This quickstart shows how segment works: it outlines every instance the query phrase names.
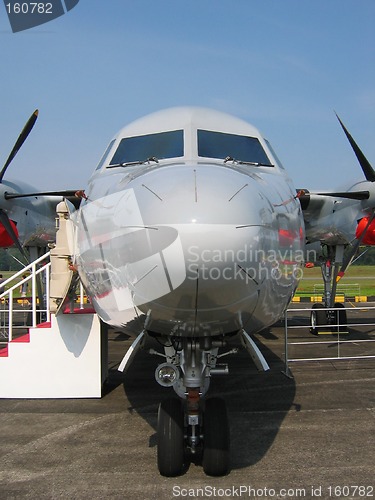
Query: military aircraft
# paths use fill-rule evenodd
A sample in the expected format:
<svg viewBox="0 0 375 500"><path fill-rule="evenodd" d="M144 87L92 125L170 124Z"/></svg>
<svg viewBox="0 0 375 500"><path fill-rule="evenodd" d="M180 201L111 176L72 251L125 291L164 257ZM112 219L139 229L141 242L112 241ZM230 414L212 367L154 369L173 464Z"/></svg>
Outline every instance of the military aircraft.
<svg viewBox="0 0 375 500"><path fill-rule="evenodd" d="M218 362L224 355L233 353L229 341L238 334L261 370L269 368L249 335L258 332L281 318L296 289L304 259L306 221L308 243L317 241L327 253L321 252L324 272L329 270L333 252L337 262L341 262L339 251L352 243L357 218L369 217L363 233L367 234L373 219L374 195L371 166L364 169L367 181L351 187L348 193L309 194L307 190L296 192L285 170L270 145L254 127L231 116L206 109L176 108L147 116L122 129L112 140L89 182L86 197L75 217L77 245L76 263L82 280L100 317L110 325L121 326L127 310L135 307L145 326L119 368L125 370L146 335L157 338L164 347L163 361L156 369L155 378L163 386L172 387L182 400L168 399L160 404L158 418L158 467L163 475L176 475L182 471L185 447L193 453L203 452L203 470L210 475L222 475L229 469L229 444L228 425L224 402L219 399L205 399L211 375L227 372L227 366ZM324 312L324 322L317 308L312 317L312 328L327 322L331 317ZM326 278L326 306L335 306L327 299L334 296ZM226 346L228 350L219 356L218 349Z"/></svg>
<svg viewBox="0 0 375 500"><path fill-rule="evenodd" d="M250 335L262 330L282 317L297 287L304 266L305 242L317 243L326 285L324 305L334 307L335 278L343 273L361 243L373 244L375 195L374 188L375 173L343 125L344 130L362 166L366 179L343 192L317 193L296 189L270 144L255 127L230 115L203 108L173 108L146 116L125 127L112 139L92 176L78 209L69 205L75 229L72 253L75 266L97 314L107 324L121 328L125 326L129 311L134 309L144 326L120 365L119 370L126 371L138 349L144 345L147 337L157 339L162 352L151 349L150 353L162 358L155 371L155 379L162 386L174 389L178 397L171 397L160 403L158 414L158 469L163 476L176 476L182 472L186 453L202 454L203 469L208 475L219 476L229 471L229 431L225 402L220 398L206 398L211 376L228 373L228 366L221 362L224 356L235 354L237 349L230 346L232 340L239 337L259 370L268 370L268 364ZM312 316L312 331L331 320L331 315L316 308ZM355 232L358 218L360 223L356 239ZM344 246L350 249L344 260Z"/></svg>

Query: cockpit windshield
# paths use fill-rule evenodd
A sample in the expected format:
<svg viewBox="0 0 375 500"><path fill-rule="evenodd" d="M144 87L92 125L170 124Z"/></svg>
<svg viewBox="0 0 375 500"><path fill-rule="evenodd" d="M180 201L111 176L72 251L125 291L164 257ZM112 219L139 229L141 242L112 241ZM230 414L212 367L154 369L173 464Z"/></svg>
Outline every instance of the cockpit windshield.
<svg viewBox="0 0 375 500"><path fill-rule="evenodd" d="M228 157L239 162L254 164L258 164L264 166L272 166L270 161L265 152L261 144L257 138L219 132L203 130L198 130L198 156L202 157L222 159L228 159Z"/></svg>
<svg viewBox="0 0 375 500"><path fill-rule="evenodd" d="M168 158L181 157L184 155L183 136L183 130L177 130L126 138L122 139L110 163L110 166L119 165L125 165L129 163L139 162L143 162L150 158L163 159Z"/></svg>

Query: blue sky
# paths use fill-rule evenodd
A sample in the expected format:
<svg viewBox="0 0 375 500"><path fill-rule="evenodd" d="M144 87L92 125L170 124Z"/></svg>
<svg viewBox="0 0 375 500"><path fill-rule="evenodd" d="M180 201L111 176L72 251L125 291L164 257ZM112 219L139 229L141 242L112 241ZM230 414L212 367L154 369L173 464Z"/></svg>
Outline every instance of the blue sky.
<svg viewBox="0 0 375 500"><path fill-rule="evenodd" d="M110 138L124 125L141 116L166 107L184 105L206 106L237 115L258 127L270 141L298 187L313 189L332 189L361 176L361 171L332 111L337 111L371 162L375 163L375 1L370 0L81 0L76 7L58 19L33 29L12 34L4 6L0 4L0 85L1 93L0 140L0 163L4 163L22 127L35 108L39 108L40 116L32 133L7 173L7 178L20 178L41 189L84 188Z"/></svg>

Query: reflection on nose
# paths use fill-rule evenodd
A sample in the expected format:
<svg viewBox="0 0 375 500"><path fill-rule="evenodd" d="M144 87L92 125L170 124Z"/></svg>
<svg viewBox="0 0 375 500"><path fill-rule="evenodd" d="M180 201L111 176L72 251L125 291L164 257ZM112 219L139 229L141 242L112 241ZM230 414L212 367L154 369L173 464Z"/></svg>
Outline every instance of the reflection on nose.
<svg viewBox="0 0 375 500"><path fill-rule="evenodd" d="M274 207L281 206L270 200L272 192L259 176L245 174L229 167L214 165L174 165L149 169L127 183L125 188L93 203L88 203L82 211L86 233L86 246L80 245L92 269L84 270L92 279L97 303L107 301L103 310L115 309L110 314L121 316L121 311L137 306L160 331L160 324L165 324L165 330L188 328L193 335L197 327L214 331L213 324L227 325L226 330L239 328L242 320L234 320L254 311L265 289L272 287L266 281L274 280L275 270L269 256L279 248L281 223ZM287 213L282 220L282 229L289 230L290 226ZM94 267L100 262L100 272ZM299 233L293 230L290 235Z"/></svg>
<svg viewBox="0 0 375 500"><path fill-rule="evenodd" d="M137 263L137 280L133 281L133 298L138 307L158 304L160 308L175 316L177 311L193 316L200 310L212 311L230 307L241 302L255 299L260 285L260 272L259 251L272 237L272 215L269 201L260 191L257 182L230 169L218 167L176 168L173 172L173 184L175 189L171 188L171 170L166 169L150 173L138 179L133 185L144 226L160 230L167 226L178 232L178 243L172 248L166 239L162 244L163 250L158 253L159 265L155 261L156 256L151 257L153 250L152 239L153 229L147 229L149 259ZM168 286L159 286L163 282ZM177 256L182 253L183 259Z"/></svg>

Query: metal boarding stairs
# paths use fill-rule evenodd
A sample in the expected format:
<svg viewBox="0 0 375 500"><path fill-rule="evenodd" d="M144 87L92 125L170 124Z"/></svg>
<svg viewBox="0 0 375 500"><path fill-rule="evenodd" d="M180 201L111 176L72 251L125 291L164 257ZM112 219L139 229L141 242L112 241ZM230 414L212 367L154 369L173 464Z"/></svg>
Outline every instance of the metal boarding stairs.
<svg viewBox="0 0 375 500"><path fill-rule="evenodd" d="M69 243L74 235L68 207L64 201L57 206L58 226L55 244L52 249L0 284L0 331L0 398L76 398L101 397L102 387L108 376L107 343L107 334L94 310L83 305L83 290L77 275L71 268L71 257L69 249ZM80 304L76 305L73 300L80 285Z"/></svg>

